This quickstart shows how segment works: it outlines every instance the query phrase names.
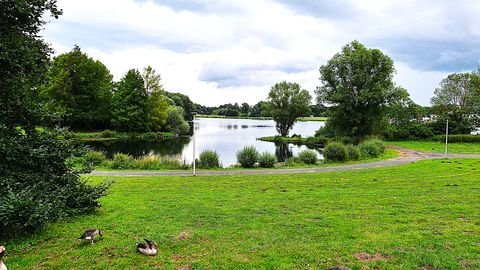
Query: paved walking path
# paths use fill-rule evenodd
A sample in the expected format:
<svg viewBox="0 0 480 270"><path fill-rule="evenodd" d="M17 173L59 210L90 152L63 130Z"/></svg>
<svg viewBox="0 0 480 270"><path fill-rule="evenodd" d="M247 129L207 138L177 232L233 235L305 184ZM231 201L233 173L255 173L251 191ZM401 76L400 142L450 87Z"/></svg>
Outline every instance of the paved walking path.
<svg viewBox="0 0 480 270"><path fill-rule="evenodd" d="M428 153L396 147L391 147L401 154L397 157L389 160L385 160L374 162L349 165L344 165L328 167L308 168L263 169L227 170L217 170L197 171L197 175L238 175L261 174L290 174L309 173L326 172L343 171L359 169L374 168L391 166L415 162L419 160L440 158L444 158L444 154L438 153ZM175 172L157 171L94 171L89 175L96 176L191 176L193 171L179 171ZM448 158L480 158L480 154L449 154Z"/></svg>

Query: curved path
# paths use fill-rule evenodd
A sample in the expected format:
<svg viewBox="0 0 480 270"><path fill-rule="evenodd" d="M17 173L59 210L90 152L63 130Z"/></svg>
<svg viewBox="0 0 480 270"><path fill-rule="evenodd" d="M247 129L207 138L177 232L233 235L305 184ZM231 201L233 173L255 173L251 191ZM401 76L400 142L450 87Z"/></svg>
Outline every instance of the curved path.
<svg viewBox="0 0 480 270"><path fill-rule="evenodd" d="M406 149L398 147L391 147L400 153L398 157L389 160L385 160L367 163L327 167L309 168L299 168L291 169L287 168L283 169L261 169L239 170L225 170L197 171L196 175L237 175L260 174L291 174L306 173L327 172L342 171L360 169L384 167L397 165L415 162L419 160L428 159L443 158L445 154L437 153L429 153ZM88 175L95 176L192 176L192 171L178 171L174 172L158 171L94 171ZM449 154L448 158L480 158L480 154Z"/></svg>

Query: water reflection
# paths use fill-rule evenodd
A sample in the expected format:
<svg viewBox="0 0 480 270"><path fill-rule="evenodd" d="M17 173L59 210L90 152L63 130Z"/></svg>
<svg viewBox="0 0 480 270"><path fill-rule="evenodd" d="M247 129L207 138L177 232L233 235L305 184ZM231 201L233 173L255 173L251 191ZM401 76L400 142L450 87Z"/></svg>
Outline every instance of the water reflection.
<svg viewBox="0 0 480 270"><path fill-rule="evenodd" d="M236 163L236 153L244 147L253 145L260 153L264 152L275 153L279 161L282 162L308 147L289 144L277 144L255 140L256 138L275 135L277 133L275 129L275 123L271 120L227 119L198 119L195 130L196 138L196 150L197 156L204 150L214 150L219 154L222 165L227 167ZM180 138L175 140L159 142L151 141L123 141L101 142L89 142L88 144L99 150L106 152L107 156L112 157L116 152L126 153L136 157L152 154L165 155L179 155L188 162L192 162L193 147L192 142L189 138ZM315 131L324 124L322 122L297 122L290 134L298 134L304 137L314 135ZM321 152L317 151L319 158L322 158Z"/></svg>
<svg viewBox="0 0 480 270"><path fill-rule="evenodd" d="M87 142L86 144L92 147L97 150L105 152L106 156L110 158L116 153L124 153L132 155L134 157L138 157L146 155L162 155L177 156L182 154L184 147L190 143L190 138L179 138L174 140L161 141L137 140L113 141Z"/></svg>

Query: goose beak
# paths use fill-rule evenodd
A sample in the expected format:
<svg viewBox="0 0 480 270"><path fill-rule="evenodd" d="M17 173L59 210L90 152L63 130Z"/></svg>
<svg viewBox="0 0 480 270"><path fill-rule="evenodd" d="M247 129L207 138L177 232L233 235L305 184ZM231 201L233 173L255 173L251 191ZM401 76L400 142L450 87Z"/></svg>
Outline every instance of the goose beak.
<svg viewBox="0 0 480 270"><path fill-rule="evenodd" d="M148 243L151 242L151 241L145 238L144 237L144 241Z"/></svg>

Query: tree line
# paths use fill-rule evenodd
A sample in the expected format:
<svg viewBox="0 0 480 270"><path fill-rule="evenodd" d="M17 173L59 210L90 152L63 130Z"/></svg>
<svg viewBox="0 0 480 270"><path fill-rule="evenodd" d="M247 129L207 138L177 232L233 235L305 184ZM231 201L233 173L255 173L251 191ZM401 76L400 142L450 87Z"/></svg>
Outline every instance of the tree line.
<svg viewBox="0 0 480 270"><path fill-rule="evenodd" d="M190 128L187 121L192 119L192 112L201 106L193 103L186 95L168 92L163 89L160 75L149 65L141 72L135 69L131 69L117 82L113 82L113 77L107 67L101 62L90 57L76 45L71 51L55 57L49 66L45 80L39 87L38 94L36 98L44 111L54 116L51 125L67 126L73 129L89 130L94 129L111 129L130 132L163 131L168 131L180 134L187 134Z"/></svg>

